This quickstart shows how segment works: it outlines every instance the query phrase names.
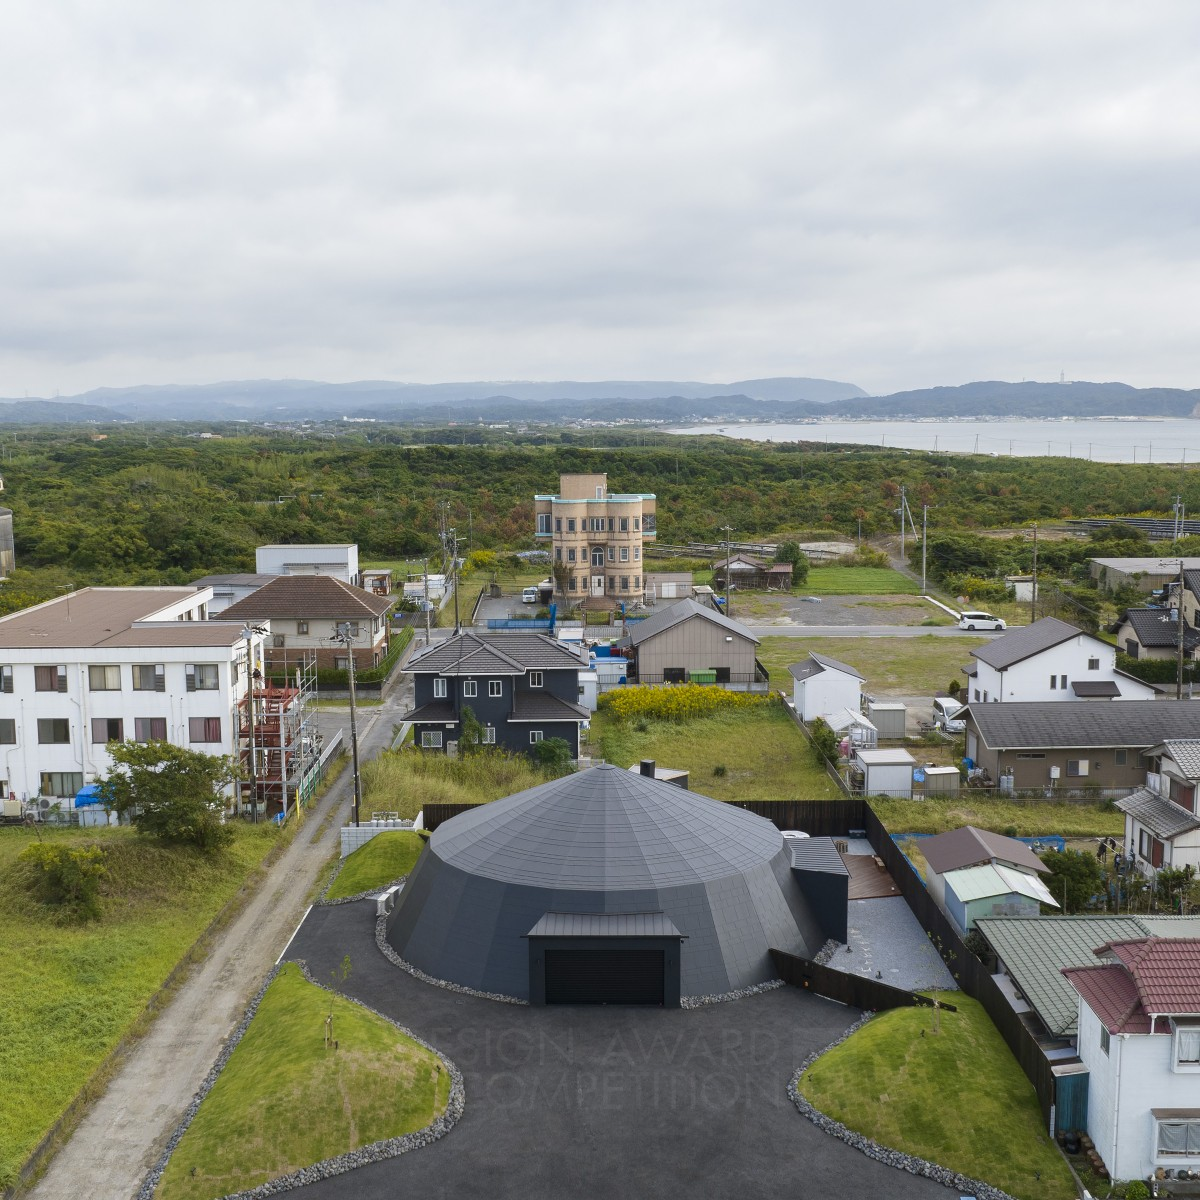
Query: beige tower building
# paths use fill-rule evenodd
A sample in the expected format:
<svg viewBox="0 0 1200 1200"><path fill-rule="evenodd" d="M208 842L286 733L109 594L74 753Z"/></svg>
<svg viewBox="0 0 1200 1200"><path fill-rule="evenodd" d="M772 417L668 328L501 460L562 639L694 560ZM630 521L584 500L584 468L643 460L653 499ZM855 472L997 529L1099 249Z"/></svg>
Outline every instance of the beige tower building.
<svg viewBox="0 0 1200 1200"><path fill-rule="evenodd" d="M644 593L644 543L656 537L656 496L648 493L609 493L606 474L561 474L559 494L535 496L536 535L550 544L554 565L563 564L568 572L566 596L568 602L589 600L593 607L642 600Z"/></svg>

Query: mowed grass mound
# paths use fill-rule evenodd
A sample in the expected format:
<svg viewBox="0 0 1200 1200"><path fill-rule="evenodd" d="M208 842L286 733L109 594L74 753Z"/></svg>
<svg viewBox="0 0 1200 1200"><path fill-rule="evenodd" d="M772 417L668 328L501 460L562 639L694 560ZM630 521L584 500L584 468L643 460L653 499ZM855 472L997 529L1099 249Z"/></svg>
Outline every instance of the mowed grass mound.
<svg viewBox="0 0 1200 1200"><path fill-rule="evenodd" d="M793 682L787 668L792 663L803 661L814 651L852 666L864 676L866 690L870 692L933 696L946 690L951 680L966 683L960 668L971 660L970 651L985 643L981 638L923 635L916 637L763 637L757 656L769 672L772 689L792 694Z"/></svg>
<svg viewBox="0 0 1200 1200"><path fill-rule="evenodd" d="M980 1004L958 992L943 994L959 1011L935 1013L927 1008L901 1008L882 1013L844 1042L821 1057L801 1076L800 1091L822 1112L889 1148L905 1151L993 1185L1021 1200L1074 1200L1076 1193L1068 1168L1043 1129L1041 1112L1033 1089Z"/></svg>
<svg viewBox="0 0 1200 1200"><path fill-rule="evenodd" d="M975 797L967 790L955 797L944 799L931 798L919 801L886 798L868 797L869 803L889 833L942 833L968 824L1001 834L1014 827L1020 837L1060 835L1067 837L1091 837L1114 836L1120 839L1124 834L1124 815L1104 801L1074 804L1035 799L1025 803Z"/></svg>
<svg viewBox="0 0 1200 1200"><path fill-rule="evenodd" d="M416 833L403 830L388 830L375 835L371 840L347 856L326 895L326 899L334 900L354 895L383 886L410 873L421 851L424 842Z"/></svg>
<svg viewBox="0 0 1200 1200"><path fill-rule="evenodd" d="M408 748L385 752L361 768L365 810L397 812L402 819L414 819L426 803L482 803L541 784L554 777L544 772L526 757L490 749L452 760L441 752Z"/></svg>
<svg viewBox="0 0 1200 1200"><path fill-rule="evenodd" d="M593 716L589 742L592 752L619 766L627 767L644 759L654 759L659 766L690 770L690 790L721 800L838 799L842 793L813 759L807 742L781 704L761 704L749 708L729 710L679 723L668 720L621 721L602 711Z"/></svg>
<svg viewBox="0 0 1200 1200"><path fill-rule="evenodd" d="M212 858L194 851L159 846L128 829L43 830L41 838L103 847L108 873L101 886L101 920L84 925L64 926L28 890L29 869L17 861L20 851L37 838L31 828L0 829L0 1013L0 1184L12 1181L17 1170L107 1056L136 1023L148 1001L222 907L237 894L278 839L277 827L236 825L233 845Z"/></svg>
<svg viewBox="0 0 1200 1200"><path fill-rule="evenodd" d="M811 566L806 582L796 585L796 591L805 594L826 595L919 595L920 589L919 584L891 568L876 567Z"/></svg>
<svg viewBox="0 0 1200 1200"><path fill-rule="evenodd" d="M253 1187L313 1163L375 1142L424 1128L446 1109L451 1079L437 1056L400 1033L393 1025L352 1002L306 982L296 964L287 964L270 984L251 1024L171 1157L156 1194L164 1200L206 1200ZM325 1049L325 1023L332 997L335 1049Z"/></svg>

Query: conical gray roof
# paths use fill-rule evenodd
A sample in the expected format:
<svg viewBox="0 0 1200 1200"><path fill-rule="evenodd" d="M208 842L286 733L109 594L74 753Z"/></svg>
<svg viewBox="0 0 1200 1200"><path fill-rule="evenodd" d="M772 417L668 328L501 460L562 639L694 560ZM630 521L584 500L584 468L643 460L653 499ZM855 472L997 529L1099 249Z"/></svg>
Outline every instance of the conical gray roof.
<svg viewBox="0 0 1200 1200"><path fill-rule="evenodd" d="M440 826L431 837L431 849L442 861L472 875L533 887L613 891L682 886L735 876L771 861L782 850L782 837L771 824L739 808L606 764L547 783L463 813Z"/></svg>

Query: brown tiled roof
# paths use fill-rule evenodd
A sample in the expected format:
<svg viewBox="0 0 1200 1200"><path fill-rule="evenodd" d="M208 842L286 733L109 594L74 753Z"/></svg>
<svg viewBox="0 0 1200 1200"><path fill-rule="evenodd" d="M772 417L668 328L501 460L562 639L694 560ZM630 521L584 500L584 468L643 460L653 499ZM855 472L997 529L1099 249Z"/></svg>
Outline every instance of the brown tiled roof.
<svg viewBox="0 0 1200 1200"><path fill-rule="evenodd" d="M1117 960L1100 966L1064 969L1064 974L1111 1033L1152 1033L1149 1014L1190 1015L1200 1013L1200 938L1169 938L1149 937L1107 943L1095 950L1096 956Z"/></svg>
<svg viewBox="0 0 1200 1200"><path fill-rule="evenodd" d="M1150 1032L1149 1018L1139 999L1134 980L1124 968L1118 965L1063 969L1063 973L1110 1033L1124 1033L1145 1034Z"/></svg>
<svg viewBox="0 0 1200 1200"><path fill-rule="evenodd" d="M929 866L938 874L998 859L1027 870L1044 873L1048 870L1027 845L1018 840L969 826L965 826L921 841L921 850Z"/></svg>
<svg viewBox="0 0 1200 1200"><path fill-rule="evenodd" d="M219 615L222 620L292 619L318 619L355 620L382 615L388 611L394 602L394 598L378 596L329 576L318 575L278 576L251 595L223 610Z"/></svg>

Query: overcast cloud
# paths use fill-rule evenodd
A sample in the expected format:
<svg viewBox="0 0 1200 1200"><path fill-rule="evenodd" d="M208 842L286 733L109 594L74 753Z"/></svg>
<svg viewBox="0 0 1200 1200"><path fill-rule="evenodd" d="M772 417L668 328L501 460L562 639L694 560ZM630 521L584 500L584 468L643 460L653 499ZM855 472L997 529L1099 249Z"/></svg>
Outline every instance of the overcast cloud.
<svg viewBox="0 0 1200 1200"><path fill-rule="evenodd" d="M9 0L0 38L0 396L68 394L96 386L282 376L346 380L674 378L712 380L792 374L845 379L875 392L988 378L1122 379L1135 385L1200 386L1195 333L1200 304L1200 7L1194 0L1078 3L857 0L765 3L340 0L334 3Z"/></svg>

